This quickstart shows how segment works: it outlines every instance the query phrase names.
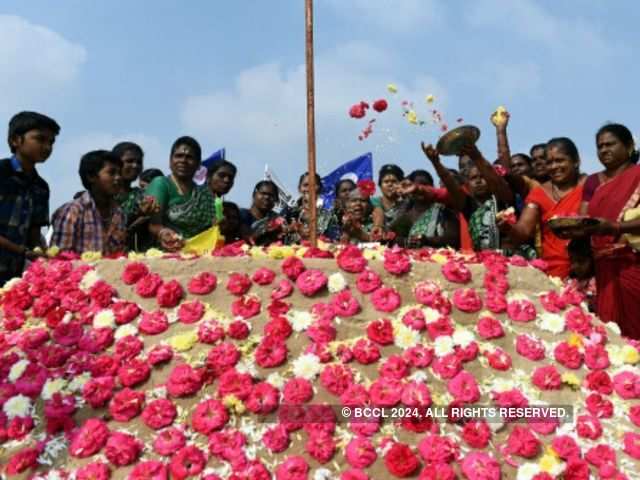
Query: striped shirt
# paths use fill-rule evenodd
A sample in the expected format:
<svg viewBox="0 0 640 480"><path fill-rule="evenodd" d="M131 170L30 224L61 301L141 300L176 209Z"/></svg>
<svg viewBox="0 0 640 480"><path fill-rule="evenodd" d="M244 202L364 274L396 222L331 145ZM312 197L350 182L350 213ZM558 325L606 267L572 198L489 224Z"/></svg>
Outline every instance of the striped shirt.
<svg viewBox="0 0 640 480"><path fill-rule="evenodd" d="M80 254L87 251L100 252L107 255L126 251L126 218L121 208L114 204L110 218L105 222L100 215L93 199L88 192L84 192L79 198L62 206L53 214L53 236L50 244L58 247L62 250L69 250Z"/></svg>

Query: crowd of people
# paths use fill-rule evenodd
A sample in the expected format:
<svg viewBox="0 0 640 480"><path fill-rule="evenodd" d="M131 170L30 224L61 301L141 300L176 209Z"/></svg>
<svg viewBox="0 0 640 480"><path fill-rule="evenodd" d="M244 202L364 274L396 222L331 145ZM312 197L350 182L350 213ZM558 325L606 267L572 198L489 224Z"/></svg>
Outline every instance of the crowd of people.
<svg viewBox="0 0 640 480"><path fill-rule="evenodd" d="M618 322L624 335L640 339L640 323L635 320L640 309L640 256L637 237L640 233L640 165L630 129L620 124L606 124L596 132L595 143L602 170L589 176L581 171L579 152L571 138L559 137L534 145L528 153L511 154L507 134L509 119L507 111L491 117L497 140L497 160L489 162L473 143L461 148L457 170L445 168L435 147L423 144L421 149L440 179L438 187L428 170L416 169L407 175L399 165L383 165L378 176L379 197L373 181L340 180L335 186L335 200L331 209L317 208L317 233L327 241L345 243L379 242L408 248L441 247L475 251L497 250L506 255L545 260L548 274L565 279L573 277L585 291L593 291L593 308L603 320ZM109 255L158 247L169 252L181 251L187 240L217 224L226 243L243 241L256 245L304 243L310 236L310 177L304 172L298 181L299 198L295 205L276 211L279 189L272 181L262 180L255 184L248 209L223 199L233 188L238 167L223 159L208 167L206 184L200 185L193 179L202 162L201 147L193 137L179 137L170 148L168 174L156 169L144 170L144 149L132 142L119 143L110 151L95 149L80 158L79 175L85 189L49 216L49 186L35 168L49 157L60 128L55 120L36 112L20 112L9 122L8 141L12 156L0 161L0 285L22 272L25 262L37 259L43 246L42 228L50 224L53 232L49 245L77 253L96 251ZM580 215L599 219L592 224L562 232L548 228L551 218ZM319 194L322 180L316 175L315 186Z"/></svg>

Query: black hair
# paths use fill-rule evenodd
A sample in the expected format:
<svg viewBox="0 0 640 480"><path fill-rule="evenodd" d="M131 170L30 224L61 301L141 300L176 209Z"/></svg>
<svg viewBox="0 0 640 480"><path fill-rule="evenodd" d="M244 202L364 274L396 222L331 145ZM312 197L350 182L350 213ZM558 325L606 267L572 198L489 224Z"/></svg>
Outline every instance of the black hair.
<svg viewBox="0 0 640 480"><path fill-rule="evenodd" d="M458 184L462 185L466 183L466 181L459 171L455 169L448 169L448 170L454 177L454 178Z"/></svg>
<svg viewBox="0 0 640 480"><path fill-rule="evenodd" d="M228 208L234 210L238 213L238 216L240 214L240 210L237 204L233 202L230 202L226 201L224 202L223 203L223 209L226 208Z"/></svg>
<svg viewBox="0 0 640 480"><path fill-rule="evenodd" d="M219 170L224 167L226 167L233 171L234 178L237 173L237 167L231 162L223 159L214 162L210 165L208 167L207 171L207 175L209 178L215 174Z"/></svg>
<svg viewBox="0 0 640 480"><path fill-rule="evenodd" d="M316 188L321 190L322 186L322 180L319 174L316 172L315 176L316 184ZM309 176L309 172L305 172L299 177L298 188L301 186L305 178Z"/></svg>
<svg viewBox="0 0 640 480"><path fill-rule="evenodd" d="M590 241L591 240L587 237L581 238L572 239L568 244L567 250L570 257L576 257L583 258L592 257L592 253Z"/></svg>
<svg viewBox="0 0 640 480"><path fill-rule="evenodd" d="M197 162L200 163L202 159L202 154L201 148L199 144L193 137L187 136L182 136L177 139L173 144L171 148L171 157L180 145L185 145L191 148L194 152Z"/></svg>
<svg viewBox="0 0 640 480"><path fill-rule="evenodd" d="M547 142L547 148L556 147L561 148L563 152L573 159L574 163L579 163L580 159L579 153L577 148L574 142L570 139L566 137L557 137L553 138Z"/></svg>
<svg viewBox="0 0 640 480"><path fill-rule="evenodd" d="M619 140L628 148L632 150L631 158L630 159L632 163L638 163L639 153L636 149L634 140L631 132L625 125L614 123L610 123L602 126L596 133L596 143L599 137L604 133L609 133L615 136Z"/></svg>
<svg viewBox="0 0 640 480"><path fill-rule="evenodd" d="M416 170L415 170L409 174L408 179L414 182L417 177L421 176L426 178L429 185L433 186L434 185L434 181L432 176L428 171L420 169Z"/></svg>
<svg viewBox="0 0 640 480"><path fill-rule="evenodd" d="M56 137L60 132L60 127L58 123L50 117L36 112L28 111L23 111L16 114L10 119L8 129L8 135L7 139L11 152L15 154L15 149L11 143L12 138L23 135L32 130L50 130Z"/></svg>
<svg viewBox="0 0 640 480"><path fill-rule="evenodd" d="M339 180L335 185L335 195L337 198L341 185L344 183L350 183L353 187L353 189L357 188L357 184L351 179L347 178L346 178Z"/></svg>
<svg viewBox="0 0 640 480"><path fill-rule="evenodd" d="M543 149L546 153L547 145L546 143L538 143L540 144L536 144L531 147L529 153L532 158L533 156L533 152L538 149Z"/></svg>
<svg viewBox="0 0 640 480"><path fill-rule="evenodd" d="M91 184L88 177L97 176L101 169L108 163L110 163L122 168L122 163L121 159L110 151L104 150L94 150L83 155L80 161L79 174L83 185L87 191L90 191Z"/></svg>
<svg viewBox="0 0 640 480"><path fill-rule="evenodd" d="M261 188L264 186L271 186L275 191L276 198L280 197L279 196L279 189L278 187L273 181L269 180L263 180L258 182L255 186L253 191L253 195Z"/></svg>
<svg viewBox="0 0 640 480"><path fill-rule="evenodd" d="M383 178L388 175L392 175L396 177L400 181L404 179L404 171L398 166L394 164L386 164L381 167L379 171L378 181L378 185L381 187Z"/></svg>
<svg viewBox="0 0 640 480"><path fill-rule="evenodd" d="M531 165L533 160L532 159L530 156L524 153L516 153L511 156L511 159L518 157L523 158L526 162L527 164Z"/></svg>
<svg viewBox="0 0 640 480"><path fill-rule="evenodd" d="M125 141L117 144L113 147L112 152L120 158L122 158L125 153L129 151L132 151L142 158L144 157L144 153L141 147L137 144L132 142Z"/></svg>
<svg viewBox="0 0 640 480"><path fill-rule="evenodd" d="M160 169L154 168L144 170L139 177L139 181L150 183L154 178L164 176L164 174Z"/></svg>

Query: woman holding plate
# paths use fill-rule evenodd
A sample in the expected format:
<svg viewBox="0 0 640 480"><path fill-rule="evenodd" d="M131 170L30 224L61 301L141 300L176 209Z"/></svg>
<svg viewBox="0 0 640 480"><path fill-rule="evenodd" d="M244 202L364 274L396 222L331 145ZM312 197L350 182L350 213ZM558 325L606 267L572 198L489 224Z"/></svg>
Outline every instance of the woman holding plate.
<svg viewBox="0 0 640 480"><path fill-rule="evenodd" d="M592 235L591 242L595 263L597 295L596 310L599 317L604 321L614 321L619 325L623 335L640 340L640 323L637 319L640 308L640 258L638 237L640 230L640 169L637 164L638 156L631 133L627 127L619 124L610 124L602 127L596 134L596 141L599 160L604 165L604 170L588 177L585 183L582 212L600 221L597 225L585 228L583 233Z"/></svg>

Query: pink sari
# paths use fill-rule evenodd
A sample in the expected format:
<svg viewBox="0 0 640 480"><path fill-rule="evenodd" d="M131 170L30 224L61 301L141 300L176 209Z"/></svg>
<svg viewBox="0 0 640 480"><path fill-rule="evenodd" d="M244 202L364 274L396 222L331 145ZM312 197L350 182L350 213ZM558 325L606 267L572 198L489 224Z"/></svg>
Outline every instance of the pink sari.
<svg viewBox="0 0 640 480"><path fill-rule="evenodd" d="M596 308L599 317L604 321L614 321L619 325L623 335L635 339L640 339L640 255L628 246L612 236L593 236L592 241L596 270L597 297ZM640 166L632 166L610 181L599 186L596 190L589 204L588 214L593 217L604 218L613 222L621 221L625 210L638 206L640 198Z"/></svg>

